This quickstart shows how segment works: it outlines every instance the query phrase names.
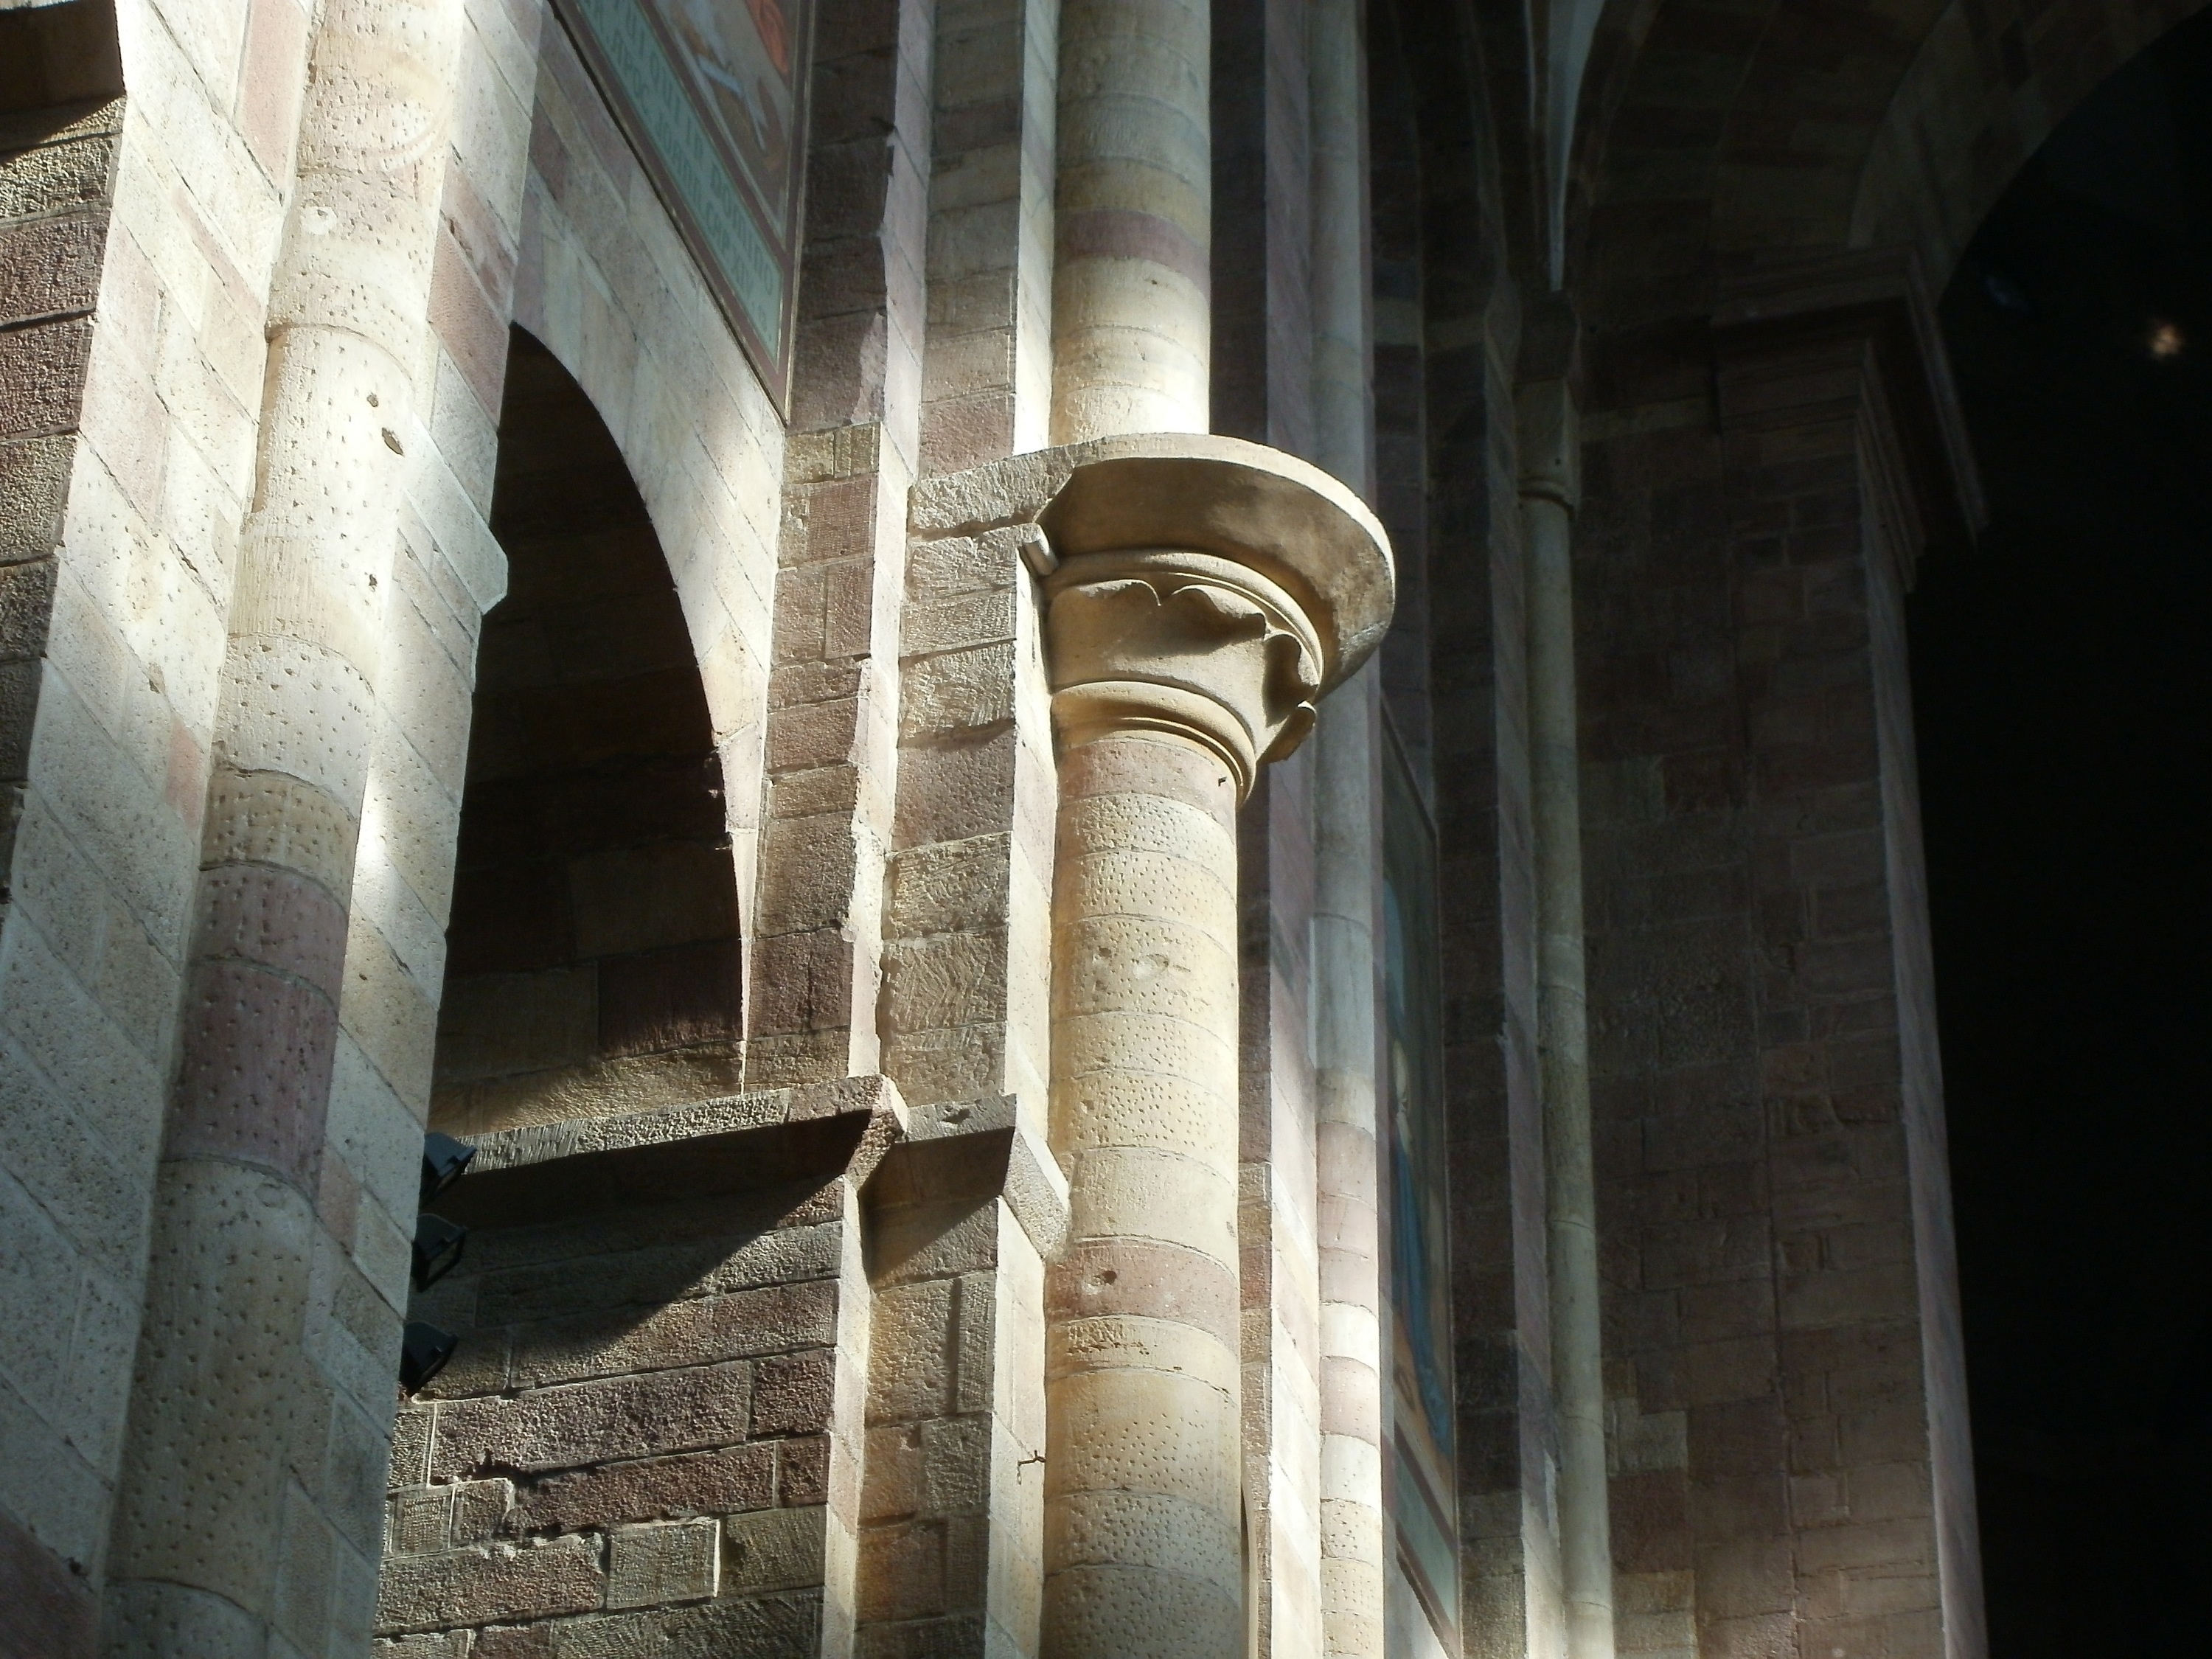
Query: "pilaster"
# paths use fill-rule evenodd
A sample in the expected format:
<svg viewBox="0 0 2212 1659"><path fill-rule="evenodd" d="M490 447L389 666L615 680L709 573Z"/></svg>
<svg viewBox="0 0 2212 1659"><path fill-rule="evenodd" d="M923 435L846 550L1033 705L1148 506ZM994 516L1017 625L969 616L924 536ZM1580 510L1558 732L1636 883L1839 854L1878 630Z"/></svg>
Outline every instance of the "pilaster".
<svg viewBox="0 0 2212 1659"><path fill-rule="evenodd" d="M1593 500L1606 492L1607 520L1586 544L1593 580L1584 637L1592 990L1614 1012L1593 1031L1593 1076L1607 1223L1608 1317L1624 1364L1614 1437L1624 1630L1694 1632L1704 1648L1788 1638L1806 1650L1979 1653L1979 1597L1905 662L1901 600L1923 546L1972 534L1979 501L1927 298L1907 255L1875 250L1765 261L1735 273L1711 322L1714 402L1638 401L1620 364L1600 370L1609 395L1588 448Z"/></svg>
<svg viewBox="0 0 2212 1659"><path fill-rule="evenodd" d="M766 784L753 915L748 926L747 1085L773 1086L876 1072L881 1060L875 1008L881 965L884 871L892 838L899 720L899 612L904 589L906 496L919 468L925 289L921 253L927 209L933 9L919 0L829 0L816 27L840 49L817 56L809 169L815 182L807 228L775 592L764 757Z"/></svg>

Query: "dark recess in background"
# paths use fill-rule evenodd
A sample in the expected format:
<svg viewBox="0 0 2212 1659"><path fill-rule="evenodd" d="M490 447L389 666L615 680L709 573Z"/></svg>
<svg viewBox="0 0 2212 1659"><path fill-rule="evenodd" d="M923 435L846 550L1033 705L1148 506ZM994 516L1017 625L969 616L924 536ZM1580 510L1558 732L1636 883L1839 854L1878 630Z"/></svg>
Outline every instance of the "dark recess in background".
<svg viewBox="0 0 2212 1659"><path fill-rule="evenodd" d="M2203 13L2115 76L2056 132L1984 224L1943 301L1944 326L1993 514L1978 551L1925 561L1909 613L1992 1659L2212 1654L2212 13Z"/></svg>

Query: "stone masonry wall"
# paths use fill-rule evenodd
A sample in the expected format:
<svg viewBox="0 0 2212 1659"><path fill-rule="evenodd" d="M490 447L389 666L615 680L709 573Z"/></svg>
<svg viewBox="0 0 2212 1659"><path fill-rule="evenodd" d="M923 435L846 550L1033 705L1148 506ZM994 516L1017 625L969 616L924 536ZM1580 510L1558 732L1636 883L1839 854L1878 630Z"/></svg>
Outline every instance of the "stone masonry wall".
<svg viewBox="0 0 2212 1659"><path fill-rule="evenodd" d="M493 316L503 353L508 318L543 344L576 381L619 450L676 591L720 762L731 864L741 917L752 915L758 858L770 620L784 458L782 426L772 401L718 312L715 301L561 27L532 0L515 0L542 24L530 70L536 88L518 212L521 226L511 310Z"/></svg>
<svg viewBox="0 0 2212 1659"><path fill-rule="evenodd" d="M414 1299L412 1311L461 1337L455 1361L401 1413L395 1443L376 1651L392 1659L607 1659L634 1653L813 1656L848 1648L868 1322L857 1183L863 1175L807 1176L826 1146L836 1167L840 1119L782 1096L754 1096L701 1109L758 1124L717 1144L678 1137L660 1146L674 1160L626 1173L619 1150L560 1158L470 1177L445 1207L477 1224L463 1267ZM653 1118L601 1120L616 1139ZM495 1165L510 1136L487 1140Z"/></svg>
<svg viewBox="0 0 2212 1659"><path fill-rule="evenodd" d="M1383 661L1391 725L1435 820L1443 990L1443 1069L1449 1139L1462 1642L1467 1655L1550 1656L1562 1643L1541 1121L1536 1072L1535 931L1524 596L1513 394L1521 343L1522 300L1504 276L1511 234L1487 176L1464 42L1437 15L1405 4L1387 9L1389 52L1377 49L1376 82L1378 451L1386 512L1406 569L1399 614ZM1408 1627L1421 1616L1408 1592L1400 1617Z"/></svg>

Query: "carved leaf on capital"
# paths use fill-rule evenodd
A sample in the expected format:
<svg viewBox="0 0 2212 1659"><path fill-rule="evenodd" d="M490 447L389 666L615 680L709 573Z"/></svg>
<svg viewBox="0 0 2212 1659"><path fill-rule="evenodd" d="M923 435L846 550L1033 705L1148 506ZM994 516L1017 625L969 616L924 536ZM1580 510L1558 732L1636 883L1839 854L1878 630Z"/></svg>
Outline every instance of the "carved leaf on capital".
<svg viewBox="0 0 2212 1659"><path fill-rule="evenodd" d="M1055 690L1109 679L1157 684L1199 693L1222 705L1246 731L1256 759L1264 763L1291 751L1311 729L1322 674L1317 652L1295 625L1254 596L1224 583L1181 573L1158 572L1067 584L1053 597L1048 615Z"/></svg>

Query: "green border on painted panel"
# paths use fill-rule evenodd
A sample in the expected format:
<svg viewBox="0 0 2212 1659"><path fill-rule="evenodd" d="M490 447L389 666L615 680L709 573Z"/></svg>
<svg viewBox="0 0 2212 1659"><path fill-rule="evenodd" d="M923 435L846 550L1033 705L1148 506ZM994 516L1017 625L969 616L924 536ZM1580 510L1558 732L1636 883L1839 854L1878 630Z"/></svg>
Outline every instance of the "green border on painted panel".
<svg viewBox="0 0 2212 1659"><path fill-rule="evenodd" d="M1456 1487L1456 1386L1451 1313L1447 1131L1443 1076L1441 981L1434 834L1402 753L1392 740L1383 756L1383 967L1387 1068L1380 1102L1388 1194L1392 1400L1389 1494L1399 1563L1446 1654L1460 1651L1462 1620Z"/></svg>
<svg viewBox="0 0 2212 1659"><path fill-rule="evenodd" d="M807 85L814 0L556 0L556 10L781 413L787 404L804 178ZM732 110L763 109L782 126L783 167L768 176L743 153L728 112L715 110L717 87L742 89L732 64L714 61L700 51L702 20L725 42L734 30L757 66L767 63L779 72L763 100L724 94ZM775 47L765 38L771 26L779 36Z"/></svg>

